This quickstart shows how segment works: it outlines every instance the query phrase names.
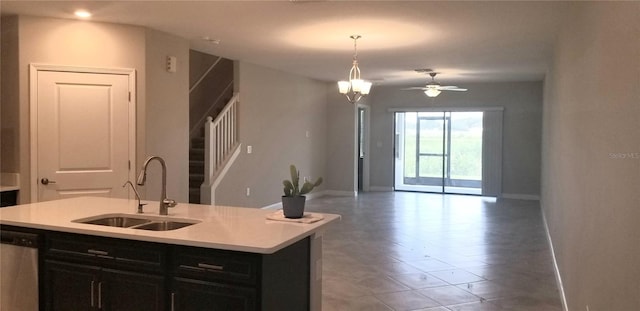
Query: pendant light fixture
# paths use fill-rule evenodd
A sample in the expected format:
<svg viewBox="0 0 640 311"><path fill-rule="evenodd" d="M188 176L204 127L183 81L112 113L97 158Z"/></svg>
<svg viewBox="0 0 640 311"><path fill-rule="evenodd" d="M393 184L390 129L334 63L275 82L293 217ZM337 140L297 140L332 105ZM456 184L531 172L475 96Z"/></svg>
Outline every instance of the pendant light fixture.
<svg viewBox="0 0 640 311"><path fill-rule="evenodd" d="M353 35L349 37L352 38L354 42L354 51L353 62L352 67L349 73L349 81L339 81L338 83L339 93L345 95L349 102L353 104L359 101L360 99L369 94L372 84L371 82L367 81L361 79L361 75L360 70L358 66L357 53L357 40L362 37L359 35Z"/></svg>

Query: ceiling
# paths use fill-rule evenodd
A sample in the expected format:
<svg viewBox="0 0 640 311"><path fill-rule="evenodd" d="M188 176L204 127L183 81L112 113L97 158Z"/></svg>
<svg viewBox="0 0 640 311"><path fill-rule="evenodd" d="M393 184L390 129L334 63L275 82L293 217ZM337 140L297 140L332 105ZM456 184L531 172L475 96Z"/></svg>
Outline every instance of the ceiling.
<svg viewBox="0 0 640 311"><path fill-rule="evenodd" d="M358 43L358 57L363 78L378 84L425 85L428 76L412 71L417 68L432 68L441 73L437 79L444 83L492 82L499 81L541 81L551 56L556 31L571 3L551 1L532 2L524 1L503 2L465 1L200 1L13 1L2 0L0 4L1 14L17 14L69 18L74 18L73 11L82 8L93 12L92 21L109 22L144 26L177 35L190 40L193 49L236 60L240 60L321 80L334 81L346 79L352 61L353 43L349 36L356 33L362 36ZM203 36L221 41L217 44L202 40Z"/></svg>

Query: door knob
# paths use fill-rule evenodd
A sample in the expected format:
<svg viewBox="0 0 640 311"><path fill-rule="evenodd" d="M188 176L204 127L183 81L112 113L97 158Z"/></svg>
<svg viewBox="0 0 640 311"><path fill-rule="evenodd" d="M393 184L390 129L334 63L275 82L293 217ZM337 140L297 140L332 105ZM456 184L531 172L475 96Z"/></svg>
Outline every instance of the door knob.
<svg viewBox="0 0 640 311"><path fill-rule="evenodd" d="M47 178L42 178L41 180L41 184L46 185L51 184L49 183L54 184L56 183L56 182L52 180L50 180Z"/></svg>

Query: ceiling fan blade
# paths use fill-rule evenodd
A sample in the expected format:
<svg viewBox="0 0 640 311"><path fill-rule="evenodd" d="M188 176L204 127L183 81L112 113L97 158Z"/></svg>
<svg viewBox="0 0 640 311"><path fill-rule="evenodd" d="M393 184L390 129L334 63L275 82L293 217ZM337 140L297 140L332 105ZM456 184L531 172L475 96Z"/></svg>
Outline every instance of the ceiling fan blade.
<svg viewBox="0 0 640 311"><path fill-rule="evenodd" d="M444 91L467 91L467 89L461 88L449 88L445 89L441 89Z"/></svg>
<svg viewBox="0 0 640 311"><path fill-rule="evenodd" d="M401 90L425 90L428 88L422 87L410 87L406 88L402 88Z"/></svg>

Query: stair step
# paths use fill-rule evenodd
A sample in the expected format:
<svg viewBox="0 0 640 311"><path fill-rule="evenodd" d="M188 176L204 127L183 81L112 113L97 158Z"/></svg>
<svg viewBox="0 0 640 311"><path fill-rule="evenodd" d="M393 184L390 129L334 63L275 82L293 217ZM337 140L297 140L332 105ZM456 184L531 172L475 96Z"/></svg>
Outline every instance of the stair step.
<svg viewBox="0 0 640 311"><path fill-rule="evenodd" d="M190 149L189 150L189 159L191 159L193 155L193 160L202 158L201 162L202 161L204 161L204 147L203 149L197 148L192 148Z"/></svg>
<svg viewBox="0 0 640 311"><path fill-rule="evenodd" d="M198 188L198 190L200 186L204 181L204 175L192 174L190 174L189 177L189 184L190 188Z"/></svg>
<svg viewBox="0 0 640 311"><path fill-rule="evenodd" d="M204 168L205 164L204 161L194 161L190 160L189 163L189 172L192 173L200 172L204 172Z"/></svg>
<svg viewBox="0 0 640 311"><path fill-rule="evenodd" d="M204 149L205 143L205 141L203 137L195 137L191 139L191 148L196 149Z"/></svg>
<svg viewBox="0 0 640 311"><path fill-rule="evenodd" d="M189 188L189 203L193 203L198 204L200 203L200 189L198 188Z"/></svg>

